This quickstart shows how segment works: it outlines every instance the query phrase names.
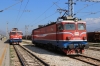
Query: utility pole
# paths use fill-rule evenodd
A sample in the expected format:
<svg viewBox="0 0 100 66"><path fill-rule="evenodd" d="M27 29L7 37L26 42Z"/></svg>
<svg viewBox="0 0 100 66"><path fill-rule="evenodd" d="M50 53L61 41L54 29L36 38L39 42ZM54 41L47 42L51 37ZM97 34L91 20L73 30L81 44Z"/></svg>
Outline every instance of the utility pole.
<svg viewBox="0 0 100 66"><path fill-rule="evenodd" d="M75 4L73 0L68 0L68 3L65 4L68 4L68 15L73 17L73 11L74 13L73 8L73 4Z"/></svg>
<svg viewBox="0 0 100 66"><path fill-rule="evenodd" d="M25 26L25 33L26 39L27 41L28 31L28 27L30 26L26 25Z"/></svg>
<svg viewBox="0 0 100 66"><path fill-rule="evenodd" d="M8 40L8 23L7 21L6 32L6 36Z"/></svg>
<svg viewBox="0 0 100 66"><path fill-rule="evenodd" d="M68 16L72 16L73 18L74 14L74 4L77 4L75 3L74 2L74 0L68 0L68 3L65 4L68 4ZM75 1L79 1L88 2L100 2L100 0L75 0Z"/></svg>
<svg viewBox="0 0 100 66"><path fill-rule="evenodd" d="M29 30L28 32L29 28L31 31L31 29L33 26L34 25L28 26L30 25L25 25L25 35L26 41L29 34L30 36L31 34Z"/></svg>
<svg viewBox="0 0 100 66"><path fill-rule="evenodd" d="M27 41L27 26L25 24L25 37Z"/></svg>

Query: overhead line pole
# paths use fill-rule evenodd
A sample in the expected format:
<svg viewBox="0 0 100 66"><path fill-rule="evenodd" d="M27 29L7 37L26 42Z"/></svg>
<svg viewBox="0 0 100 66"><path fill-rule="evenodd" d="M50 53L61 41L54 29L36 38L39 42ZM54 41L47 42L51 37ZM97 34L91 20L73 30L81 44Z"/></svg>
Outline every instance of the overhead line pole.
<svg viewBox="0 0 100 66"><path fill-rule="evenodd" d="M75 4L73 0L68 0L68 3L65 4L68 4L68 16L72 16L73 18L73 11L74 13L73 8L73 4Z"/></svg>
<svg viewBox="0 0 100 66"><path fill-rule="evenodd" d="M8 40L8 23L7 21L6 30L6 36Z"/></svg>
<svg viewBox="0 0 100 66"><path fill-rule="evenodd" d="M25 25L25 37L27 41L28 32L28 29L29 25Z"/></svg>
<svg viewBox="0 0 100 66"><path fill-rule="evenodd" d="M25 37L27 41L27 26L25 24Z"/></svg>
<svg viewBox="0 0 100 66"><path fill-rule="evenodd" d="M72 0L68 0L68 3L65 4L68 4L68 16L72 16L73 18L74 15L74 13L73 8L74 10L73 4L75 4L77 3L73 3L75 2ZM100 2L100 0L76 0L76 1L80 1L89 2Z"/></svg>

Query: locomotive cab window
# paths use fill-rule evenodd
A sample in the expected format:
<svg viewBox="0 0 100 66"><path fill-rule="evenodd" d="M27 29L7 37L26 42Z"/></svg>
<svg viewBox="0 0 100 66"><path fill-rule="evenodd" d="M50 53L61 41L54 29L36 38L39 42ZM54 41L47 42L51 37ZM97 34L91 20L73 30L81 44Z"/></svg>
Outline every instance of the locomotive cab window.
<svg viewBox="0 0 100 66"><path fill-rule="evenodd" d="M78 25L78 30L85 30L85 24L81 23L79 24Z"/></svg>
<svg viewBox="0 0 100 66"><path fill-rule="evenodd" d="M63 30L63 25L59 24L61 25L58 25L58 30Z"/></svg>
<svg viewBox="0 0 100 66"><path fill-rule="evenodd" d="M69 23L64 25L66 31L67 30L75 30L75 24L73 23Z"/></svg>
<svg viewBox="0 0 100 66"><path fill-rule="evenodd" d="M16 34L16 32L12 32L9 34L14 35Z"/></svg>
<svg viewBox="0 0 100 66"><path fill-rule="evenodd" d="M17 32L18 35L22 35L22 32Z"/></svg>

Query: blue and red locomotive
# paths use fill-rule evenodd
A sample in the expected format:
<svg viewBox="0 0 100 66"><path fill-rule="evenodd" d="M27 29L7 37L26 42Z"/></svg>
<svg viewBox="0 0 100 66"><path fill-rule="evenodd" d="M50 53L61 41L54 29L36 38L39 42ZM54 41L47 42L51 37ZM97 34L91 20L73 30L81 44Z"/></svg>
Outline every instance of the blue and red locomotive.
<svg viewBox="0 0 100 66"><path fill-rule="evenodd" d="M36 45L42 46L56 50L57 49L59 49L68 55L73 54L82 53L84 52L84 48L88 48L87 38L86 31L86 22L80 20L72 17L67 16L69 17L65 17L61 19L64 19L60 21L58 19L57 21L50 24L49 25L41 26L38 28L33 30L32 33L32 42Z"/></svg>
<svg viewBox="0 0 100 66"><path fill-rule="evenodd" d="M10 30L9 37L9 43L12 44L20 44L18 43L22 42L22 31L20 31L16 28L12 28L14 29L11 31Z"/></svg>

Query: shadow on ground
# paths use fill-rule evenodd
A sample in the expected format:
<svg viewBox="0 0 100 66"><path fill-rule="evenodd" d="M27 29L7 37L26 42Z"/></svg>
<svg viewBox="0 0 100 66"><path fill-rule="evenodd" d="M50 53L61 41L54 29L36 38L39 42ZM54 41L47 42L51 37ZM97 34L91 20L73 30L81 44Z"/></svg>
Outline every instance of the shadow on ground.
<svg viewBox="0 0 100 66"><path fill-rule="evenodd" d="M48 50L43 48L32 45L23 45L24 47L38 54L44 54L57 56L66 56L63 52L55 51Z"/></svg>
<svg viewBox="0 0 100 66"><path fill-rule="evenodd" d="M9 43L9 39L7 40L5 40L4 43Z"/></svg>

